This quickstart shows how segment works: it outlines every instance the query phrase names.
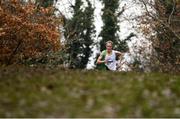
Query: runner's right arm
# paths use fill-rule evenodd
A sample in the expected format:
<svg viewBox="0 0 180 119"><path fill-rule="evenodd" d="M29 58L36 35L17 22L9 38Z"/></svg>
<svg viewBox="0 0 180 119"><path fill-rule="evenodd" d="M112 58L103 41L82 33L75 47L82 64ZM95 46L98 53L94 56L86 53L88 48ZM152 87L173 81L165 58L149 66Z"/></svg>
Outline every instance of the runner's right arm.
<svg viewBox="0 0 180 119"><path fill-rule="evenodd" d="M100 64L108 62L104 60L102 60L103 56L103 54L105 52L102 52L98 58L97 60L97 64Z"/></svg>
<svg viewBox="0 0 180 119"><path fill-rule="evenodd" d="M106 62L101 60L102 58L101 54L98 58L97 63L97 64L101 64Z"/></svg>

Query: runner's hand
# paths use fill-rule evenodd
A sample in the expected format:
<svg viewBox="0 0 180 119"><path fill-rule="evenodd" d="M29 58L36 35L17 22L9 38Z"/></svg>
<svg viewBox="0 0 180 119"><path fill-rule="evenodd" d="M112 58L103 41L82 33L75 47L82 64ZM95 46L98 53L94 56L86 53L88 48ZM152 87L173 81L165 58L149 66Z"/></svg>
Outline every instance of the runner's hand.
<svg viewBox="0 0 180 119"><path fill-rule="evenodd" d="M107 64L108 62L107 58L106 60L105 58L104 63Z"/></svg>

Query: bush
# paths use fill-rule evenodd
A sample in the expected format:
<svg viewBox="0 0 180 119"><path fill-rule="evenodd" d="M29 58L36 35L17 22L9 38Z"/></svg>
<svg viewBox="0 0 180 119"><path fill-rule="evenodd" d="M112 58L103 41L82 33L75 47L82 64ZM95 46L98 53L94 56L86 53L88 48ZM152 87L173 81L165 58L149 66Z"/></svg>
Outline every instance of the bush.
<svg viewBox="0 0 180 119"><path fill-rule="evenodd" d="M60 35L58 27L61 23L61 19L57 18L54 14L55 9L51 7L47 8L38 7L34 4L30 2L23 3L19 0L4 0L0 1L0 42L1 46L0 49L1 53L0 58L0 63L4 63L8 64L16 62L20 60L24 60L24 59L41 57L49 52L52 52L57 51L61 48L60 41Z"/></svg>

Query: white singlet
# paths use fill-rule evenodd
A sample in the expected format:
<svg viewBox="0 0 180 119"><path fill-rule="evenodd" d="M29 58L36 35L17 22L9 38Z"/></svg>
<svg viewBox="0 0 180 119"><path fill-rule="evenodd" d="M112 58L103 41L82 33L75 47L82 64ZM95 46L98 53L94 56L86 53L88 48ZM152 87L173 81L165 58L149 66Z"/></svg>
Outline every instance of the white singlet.
<svg viewBox="0 0 180 119"><path fill-rule="evenodd" d="M104 64L109 68L109 70L115 71L116 69L116 53L115 52L117 51L112 50L111 56L110 54L109 56L106 52L105 60L109 61L108 62Z"/></svg>

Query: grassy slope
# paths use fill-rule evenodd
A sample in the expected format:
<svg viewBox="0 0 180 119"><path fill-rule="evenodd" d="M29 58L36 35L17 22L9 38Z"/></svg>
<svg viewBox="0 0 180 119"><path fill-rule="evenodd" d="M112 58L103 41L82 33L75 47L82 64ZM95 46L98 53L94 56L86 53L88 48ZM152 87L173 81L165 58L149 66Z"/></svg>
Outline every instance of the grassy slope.
<svg viewBox="0 0 180 119"><path fill-rule="evenodd" d="M0 68L0 117L180 117L180 75L175 75L155 73L128 73L108 72L86 71L80 71L64 70L37 68L14 68L11 67L7 68Z"/></svg>

